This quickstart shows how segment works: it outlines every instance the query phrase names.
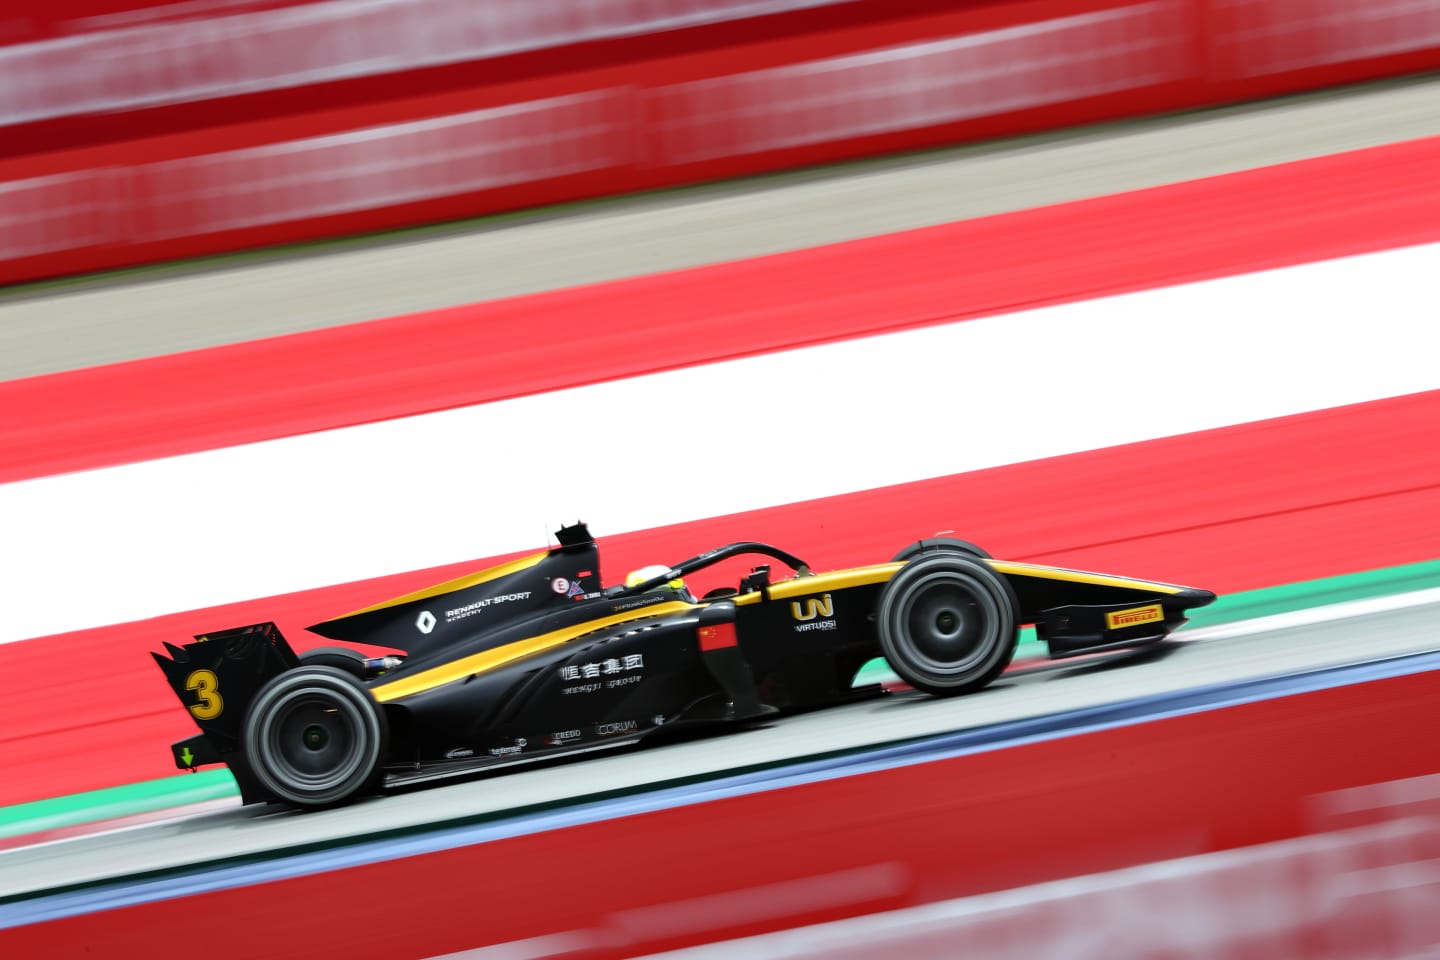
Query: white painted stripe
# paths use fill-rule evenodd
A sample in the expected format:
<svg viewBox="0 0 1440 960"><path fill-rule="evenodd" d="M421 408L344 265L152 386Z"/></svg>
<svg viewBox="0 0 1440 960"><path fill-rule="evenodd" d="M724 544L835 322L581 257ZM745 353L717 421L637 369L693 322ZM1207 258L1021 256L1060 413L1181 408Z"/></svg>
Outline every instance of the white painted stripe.
<svg viewBox="0 0 1440 960"><path fill-rule="evenodd" d="M392 421L0 487L0 577L8 598L0 643L538 547L558 522L583 517L605 535L1440 388L1440 368L1414 343L1436 318L1429 278L1440 272L1440 244L1418 247L743 359Z"/></svg>

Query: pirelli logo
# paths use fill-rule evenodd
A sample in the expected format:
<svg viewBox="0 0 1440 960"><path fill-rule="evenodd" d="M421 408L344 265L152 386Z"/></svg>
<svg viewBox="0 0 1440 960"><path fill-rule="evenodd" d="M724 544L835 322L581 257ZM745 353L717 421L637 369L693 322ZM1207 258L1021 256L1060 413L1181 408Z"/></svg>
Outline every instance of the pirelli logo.
<svg viewBox="0 0 1440 960"><path fill-rule="evenodd" d="M1108 629L1115 630L1155 622L1162 622L1164 618L1163 607L1159 604L1153 604L1140 607L1106 613L1106 624Z"/></svg>

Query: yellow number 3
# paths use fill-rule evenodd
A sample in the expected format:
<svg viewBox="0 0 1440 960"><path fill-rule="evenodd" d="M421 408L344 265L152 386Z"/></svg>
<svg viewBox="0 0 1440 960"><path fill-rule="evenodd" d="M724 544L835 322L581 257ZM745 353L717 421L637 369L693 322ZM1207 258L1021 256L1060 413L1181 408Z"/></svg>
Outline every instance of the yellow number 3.
<svg viewBox="0 0 1440 960"><path fill-rule="evenodd" d="M206 669L190 672L185 684L187 690L195 691L199 702L188 707L194 717L200 720L211 720L220 716L223 710L223 700L218 690L218 679L213 671Z"/></svg>

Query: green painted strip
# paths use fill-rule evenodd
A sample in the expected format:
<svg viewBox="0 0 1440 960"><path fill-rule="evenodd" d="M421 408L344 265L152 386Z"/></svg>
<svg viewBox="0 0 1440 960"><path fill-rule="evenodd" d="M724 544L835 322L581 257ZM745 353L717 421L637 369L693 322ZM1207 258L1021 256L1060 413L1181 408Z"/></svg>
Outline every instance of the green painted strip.
<svg viewBox="0 0 1440 960"><path fill-rule="evenodd" d="M61 828L102 820L114 819L239 795L233 777L226 768L181 775L4 807L0 807L0 838Z"/></svg>
<svg viewBox="0 0 1440 960"><path fill-rule="evenodd" d="M235 796L239 793L229 772L220 768L0 808L0 838L74 826ZM1418 563L1256 590L1223 597L1208 607L1195 611L1192 627L1211 626L1343 602L1404 593L1440 586L1440 559ZM1016 659L1044 659L1047 650L1028 627L1022 631ZM857 685L897 679L881 659L868 662L856 678Z"/></svg>
<svg viewBox="0 0 1440 960"><path fill-rule="evenodd" d="M1210 606L1195 611L1190 622L1193 627L1212 626L1321 606L1382 596L1397 595L1440 586L1440 559L1245 592L1219 598Z"/></svg>

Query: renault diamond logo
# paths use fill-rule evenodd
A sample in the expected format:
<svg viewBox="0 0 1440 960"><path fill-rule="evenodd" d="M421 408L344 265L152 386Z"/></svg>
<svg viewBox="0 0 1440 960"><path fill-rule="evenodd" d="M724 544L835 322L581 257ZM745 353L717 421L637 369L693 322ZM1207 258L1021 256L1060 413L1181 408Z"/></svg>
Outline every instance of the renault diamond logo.
<svg viewBox="0 0 1440 960"><path fill-rule="evenodd" d="M430 634L436 625L436 619L430 611L424 610L418 616L415 624L418 630L423 634Z"/></svg>

